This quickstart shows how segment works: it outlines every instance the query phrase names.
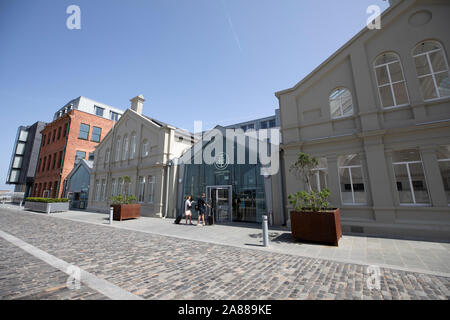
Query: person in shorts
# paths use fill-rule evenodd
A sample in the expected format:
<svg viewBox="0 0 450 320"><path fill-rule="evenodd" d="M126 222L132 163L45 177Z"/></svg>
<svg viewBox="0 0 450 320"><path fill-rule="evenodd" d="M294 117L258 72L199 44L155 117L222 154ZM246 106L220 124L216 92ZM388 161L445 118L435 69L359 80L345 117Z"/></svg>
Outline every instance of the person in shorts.
<svg viewBox="0 0 450 320"><path fill-rule="evenodd" d="M187 197L186 195L185 206L185 214L186 224L188 224L188 218L189 220L189 224L192 224L191 220L192 218L192 214L191 210L192 204L192 200L191 202L192 197L188 195Z"/></svg>
<svg viewBox="0 0 450 320"><path fill-rule="evenodd" d="M197 226L207 225L205 223L205 217L206 209L207 205L209 208L210 206L206 201L206 194L204 193L202 193L201 197L197 199L198 213L199 211L198 218L198 222ZM202 225L201 223L201 218L203 223Z"/></svg>

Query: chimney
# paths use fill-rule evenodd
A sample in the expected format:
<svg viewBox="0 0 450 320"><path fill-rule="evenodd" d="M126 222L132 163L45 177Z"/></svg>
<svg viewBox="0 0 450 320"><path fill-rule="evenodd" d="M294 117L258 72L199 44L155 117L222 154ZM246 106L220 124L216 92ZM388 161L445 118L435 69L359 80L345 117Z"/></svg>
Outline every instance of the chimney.
<svg viewBox="0 0 450 320"><path fill-rule="evenodd" d="M142 94L139 95L135 97L130 100L131 104L131 109L137 113L141 115L142 115L143 107L143 103L145 100Z"/></svg>

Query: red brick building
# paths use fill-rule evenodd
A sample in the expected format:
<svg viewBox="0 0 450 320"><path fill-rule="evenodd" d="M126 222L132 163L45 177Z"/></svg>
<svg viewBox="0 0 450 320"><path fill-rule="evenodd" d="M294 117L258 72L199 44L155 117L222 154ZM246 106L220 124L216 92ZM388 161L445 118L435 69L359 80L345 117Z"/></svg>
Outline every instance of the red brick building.
<svg viewBox="0 0 450 320"><path fill-rule="evenodd" d="M44 197L57 198L61 197L63 191L62 184L65 179L79 160L84 159L88 160L90 154L94 152L95 148L111 129L114 125L114 121L102 117L78 110L72 110L46 125L41 132L42 136L42 142L34 181L33 196L38 197Z"/></svg>

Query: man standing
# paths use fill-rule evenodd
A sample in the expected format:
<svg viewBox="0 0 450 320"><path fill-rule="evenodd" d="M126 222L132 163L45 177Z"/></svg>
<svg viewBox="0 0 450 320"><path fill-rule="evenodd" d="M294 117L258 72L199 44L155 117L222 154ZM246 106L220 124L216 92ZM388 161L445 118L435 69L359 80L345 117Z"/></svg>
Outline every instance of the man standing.
<svg viewBox="0 0 450 320"><path fill-rule="evenodd" d="M205 220L206 206L211 207L205 200L206 196L205 192L204 194L203 192L200 198L198 198L197 203L199 213L198 216L198 222L197 226L202 226L201 222L200 224L200 219L202 219L203 225L203 226L206 225L205 222Z"/></svg>

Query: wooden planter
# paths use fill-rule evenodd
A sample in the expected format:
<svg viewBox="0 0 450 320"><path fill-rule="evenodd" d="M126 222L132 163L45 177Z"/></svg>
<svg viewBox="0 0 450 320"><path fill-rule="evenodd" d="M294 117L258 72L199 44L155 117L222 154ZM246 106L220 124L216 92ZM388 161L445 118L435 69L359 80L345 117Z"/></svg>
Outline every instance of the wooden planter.
<svg viewBox="0 0 450 320"><path fill-rule="evenodd" d="M117 221L122 221L122 220L138 218L140 217L140 213L141 205L139 204L120 204L116 205L112 205L113 209L113 219Z"/></svg>
<svg viewBox="0 0 450 320"><path fill-rule="evenodd" d="M299 212L295 211L291 211L290 215L291 219L291 232L294 239L308 241L326 243L332 244L338 247L338 241L342 236L342 232L340 220L340 209L331 209L330 211L322 212L303 211Z"/></svg>

